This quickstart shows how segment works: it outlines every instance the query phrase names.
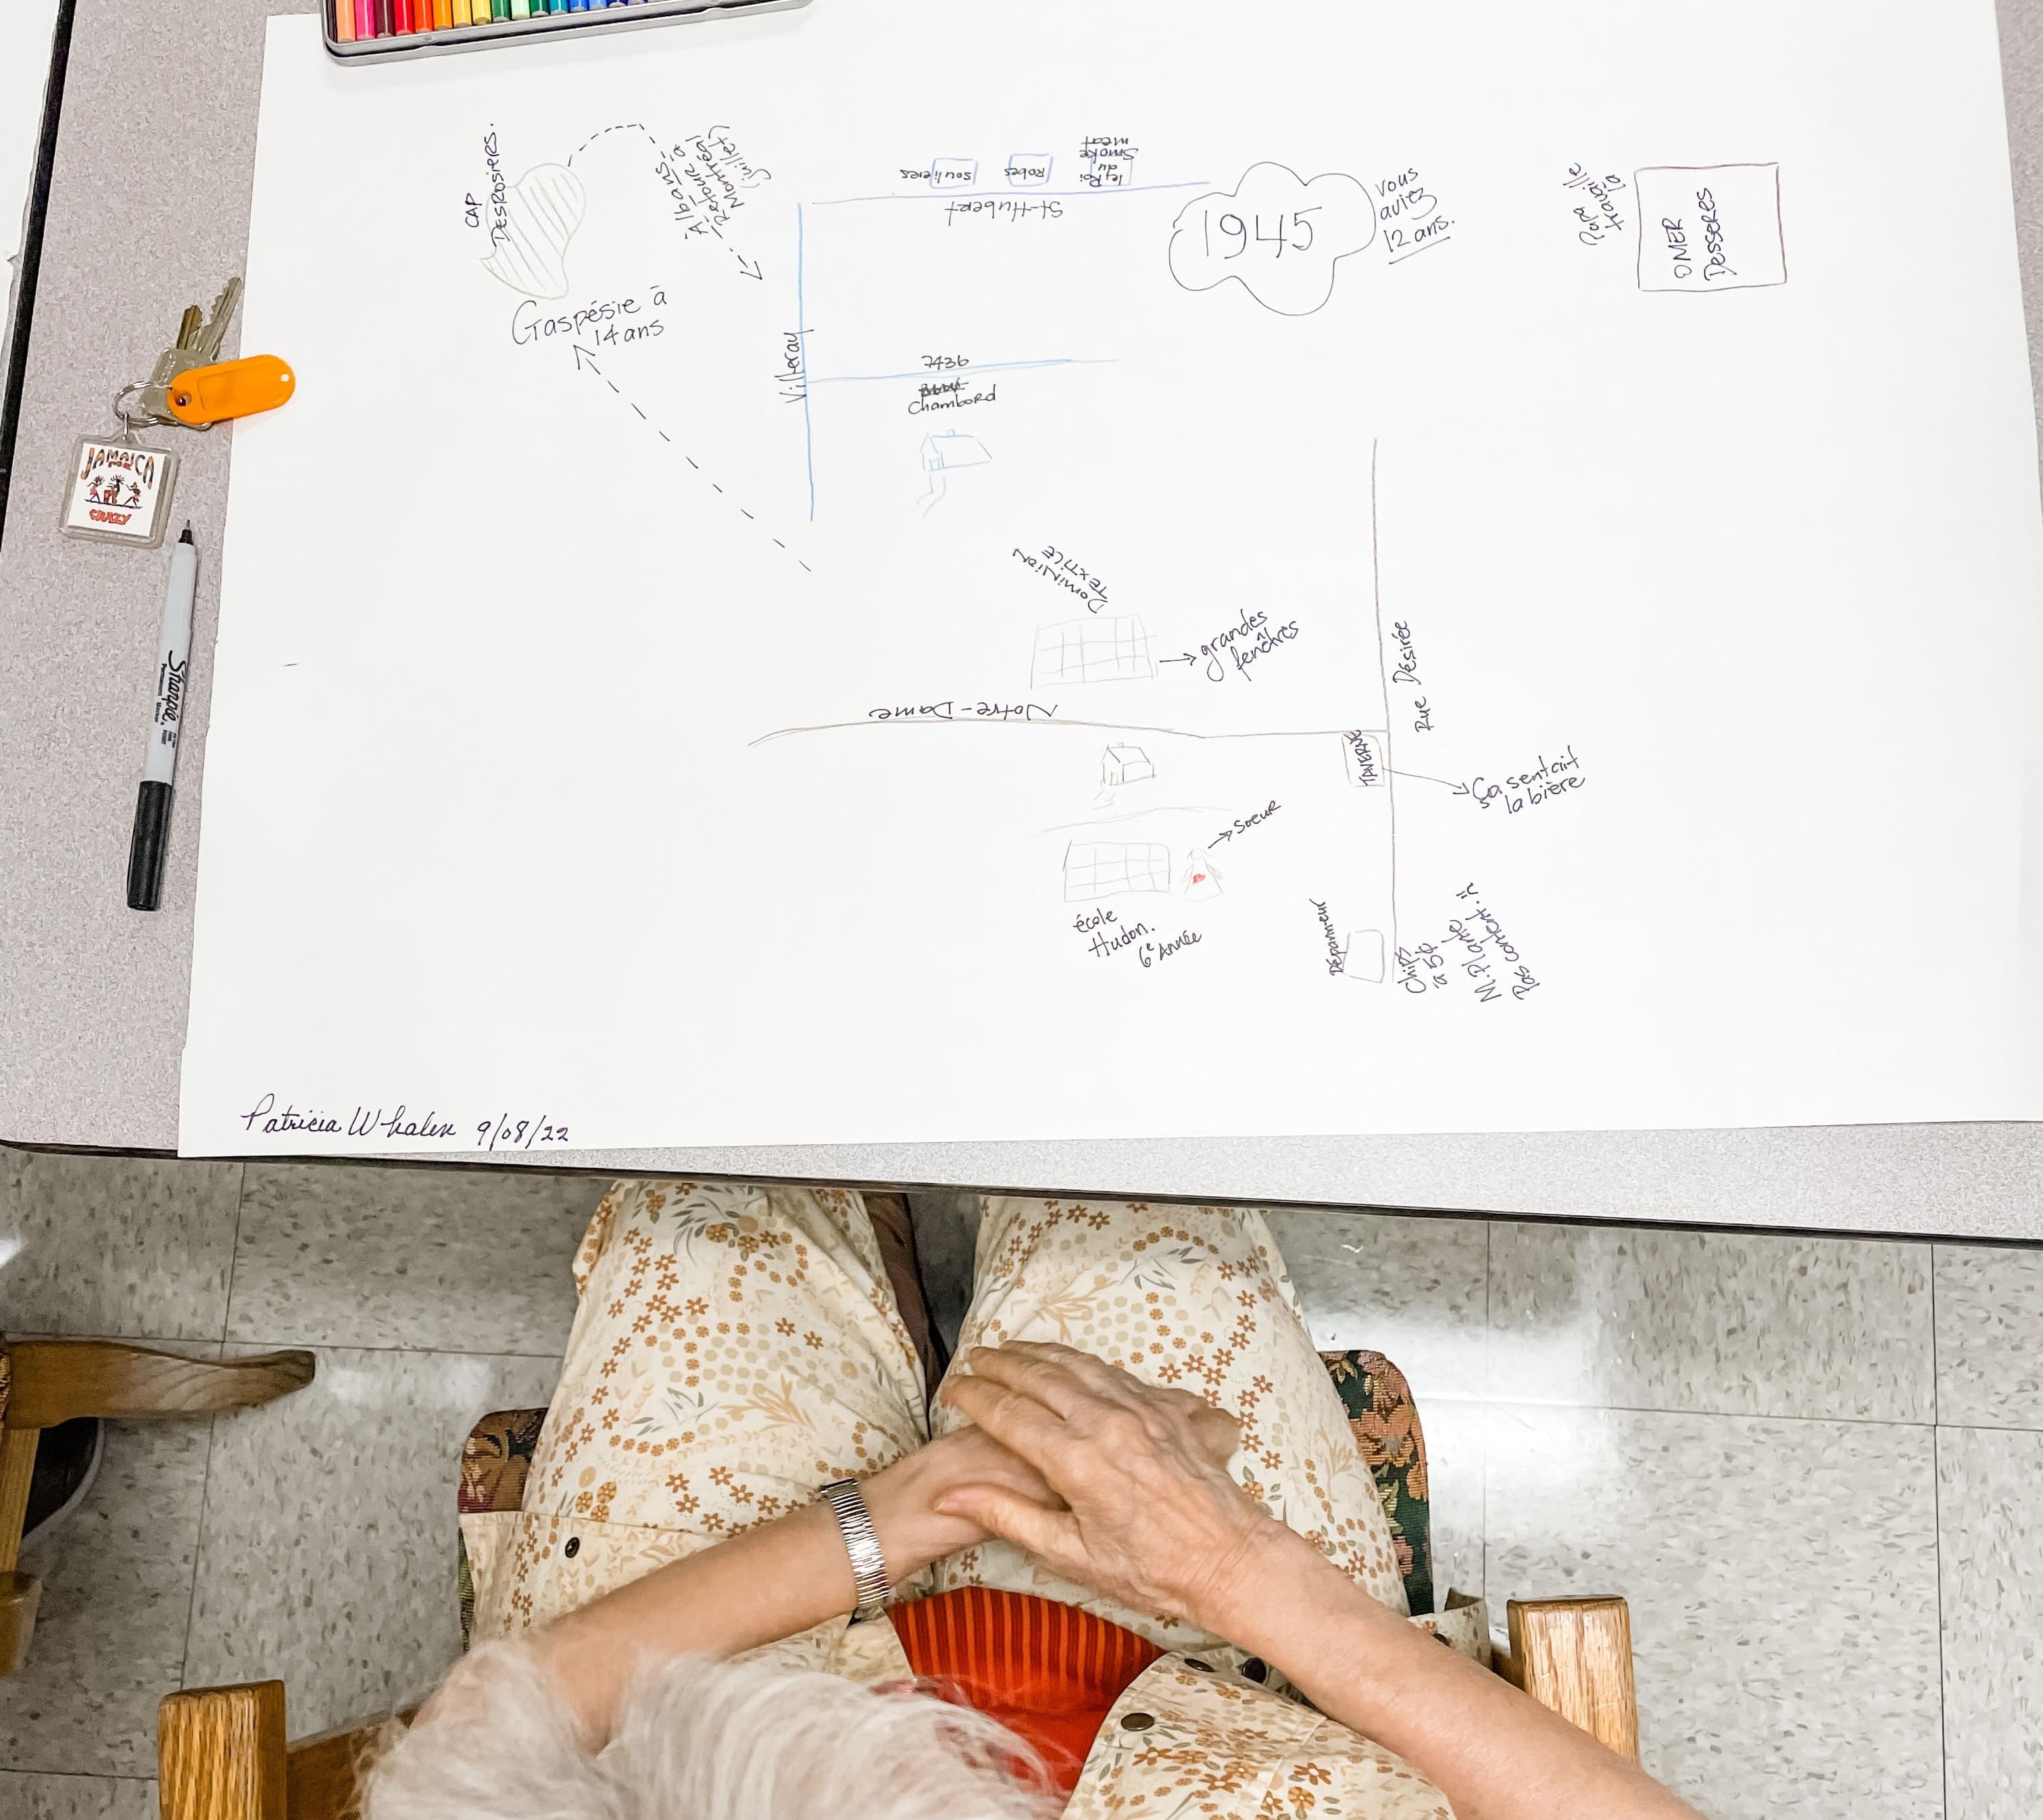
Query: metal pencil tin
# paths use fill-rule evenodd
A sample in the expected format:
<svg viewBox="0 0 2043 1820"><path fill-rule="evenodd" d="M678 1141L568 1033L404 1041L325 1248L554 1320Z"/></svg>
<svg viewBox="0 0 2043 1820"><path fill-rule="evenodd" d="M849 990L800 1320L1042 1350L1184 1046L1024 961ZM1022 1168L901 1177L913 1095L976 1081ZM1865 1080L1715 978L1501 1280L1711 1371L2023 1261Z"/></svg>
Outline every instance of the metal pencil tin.
<svg viewBox="0 0 2043 1820"><path fill-rule="evenodd" d="M351 6L351 0L325 0L322 10L323 36L328 53L342 62L381 62L519 42L555 41L583 32L618 29L785 10L808 4L808 0L625 0L573 12L546 12L523 19L509 19L450 28L343 40L337 30L338 9Z"/></svg>

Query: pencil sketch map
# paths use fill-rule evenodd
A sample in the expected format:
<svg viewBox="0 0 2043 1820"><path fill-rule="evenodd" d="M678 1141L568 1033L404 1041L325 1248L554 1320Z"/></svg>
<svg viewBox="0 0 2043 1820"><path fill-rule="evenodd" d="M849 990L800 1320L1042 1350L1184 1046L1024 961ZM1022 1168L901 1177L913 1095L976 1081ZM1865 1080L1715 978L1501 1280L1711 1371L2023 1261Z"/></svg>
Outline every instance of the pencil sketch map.
<svg viewBox="0 0 2043 1820"><path fill-rule="evenodd" d="M1033 449L1034 471L995 460L1004 423L1029 415L1083 422L1109 370L1143 358L1134 324L1108 308L1081 312L1067 339L987 344L937 299L979 293L966 276L1059 290L1083 271L1096 293L1137 288L1141 266L1160 264L1194 312L1230 284L1271 314L1301 318L1323 311L1360 255L1381 255L1344 282L1359 287L1391 282L1390 268L1453 241L1455 221L1416 164L1364 176L1259 160L1217 187L1137 133L1088 133L1041 152L921 155L895 163L872 195L792 198L795 244L786 258L787 192L772 151L730 124L633 121L592 125L559 162L539 162L507 183L497 130L483 139L493 205L471 218L484 270L526 303L513 322L521 343L561 344L552 372L593 371L711 495L756 431L734 422L728 443L684 452L649 404L662 370L703 353L680 325L717 289L751 314L747 336L777 357L776 405L799 405L803 444L752 487L746 519L815 527L779 550L822 547L838 462L890 462L898 476L886 561L898 568L930 561L920 524L976 469L980 547L941 554L942 586L980 590L970 569L995 570L1004 593L1044 609L1022 663L973 670L972 695L867 707L862 717L766 735L868 738L876 726L1001 726L1017 762L1042 763L1079 819L1043 831L1060 837L1091 814L1115 839L1062 843L1064 902L1173 895L1175 850L1177 899L1207 903L1223 895L1207 848L1243 841L1235 887L1291 905L1301 948L1328 976L1427 994L1463 981L1478 1004L1521 1002L1543 984L1497 920L1447 914L1409 950L1401 947L1394 883L1398 776L1392 761L1393 679L1412 689L1412 733L1432 732L1418 673L1384 625L1372 567L1379 445L1344 449L1355 510L1371 522L1328 606L1343 624L1243 607L1223 586L1190 596L1116 561L1113 600L1075 550L1027 541L1056 494L1093 489L1083 449L1062 434ZM1595 186L1594 238L1639 241L1636 288L1704 289L1782 282L1777 171L1771 165L1585 175L1572 164L1554 179L1562 193ZM1278 688L1267 719L1247 707L1213 718L1213 689L1244 691L1329 658L1343 666L1335 694L1357 724L1318 732L1320 769L1364 795L1313 791L1286 806L1258 790L1258 738L1304 736ZM810 308L812 270L834 259L854 267L882 232L914 248L890 274L905 293L899 320L823 366L811 362L817 340L843 350L849 337ZM634 224L634 248L665 275L659 285L556 312L542 306L579 293L567 261L592 183ZM1227 760L1203 759L1199 795L1233 799L1193 807L1171 767L1108 738L1105 789L1087 800L1081 759L1060 734L1076 720L1094 735L1240 741ZM1129 945L1144 967L1217 935L1225 913L1173 905L1170 931L1133 912L1079 952L1096 958ZM1588 775L1571 745L1512 775L1507 814L1583 786ZM1282 808L1288 823L1348 853L1335 887L1257 828ZM1646 248L1631 199L1651 190L1654 207L1696 220ZM1436 793L1482 802L1489 784L1417 774L1435 814L1458 812ZM1120 269L1103 272L1084 258L1104 232ZM1139 803L1119 794L1136 776L1159 784ZM1340 899L1340 929L1322 929L1329 895ZM1037 336L1063 312L1043 297ZM1018 280L1011 255L1025 244L1028 276ZM1121 684L1156 684L1137 705ZM1631 289L1633 275L1612 269L1612 289Z"/></svg>

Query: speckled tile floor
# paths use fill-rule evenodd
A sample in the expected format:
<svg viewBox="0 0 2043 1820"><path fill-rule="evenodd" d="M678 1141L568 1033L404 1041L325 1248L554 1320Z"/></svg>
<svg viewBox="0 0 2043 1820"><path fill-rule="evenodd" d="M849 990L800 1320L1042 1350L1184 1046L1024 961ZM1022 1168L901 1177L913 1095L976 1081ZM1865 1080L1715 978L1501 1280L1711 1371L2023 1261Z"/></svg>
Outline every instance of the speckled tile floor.
<svg viewBox="0 0 2043 1820"><path fill-rule="evenodd" d="M1646 1761L1718 1820L1802 1813L2007 1820L2043 1808L2043 1251L1420 1218L1347 1210L1281 1213L1273 1221L1322 1346L1369 1345L1400 1363L1420 1400L1431 1466L1438 1581L1489 1598L1616 1590L1632 1601ZM0 1688L0 1820L135 1820L153 1808L153 1709L171 1688L275 1674L287 1680L294 1735L315 1731L424 1688L454 1653L453 1482L459 1439L477 1414L546 1400L573 1307L567 1263L603 1185L595 1178L427 1169L151 1162L0 1153L0 1331L134 1339L195 1351L313 1347L319 1376L291 1399L209 1423L111 1426L103 1469L87 1503L23 1561L46 1584L31 1662ZM970 1265L970 1214L960 1197L935 1194L916 1204L938 1322L956 1318Z"/></svg>

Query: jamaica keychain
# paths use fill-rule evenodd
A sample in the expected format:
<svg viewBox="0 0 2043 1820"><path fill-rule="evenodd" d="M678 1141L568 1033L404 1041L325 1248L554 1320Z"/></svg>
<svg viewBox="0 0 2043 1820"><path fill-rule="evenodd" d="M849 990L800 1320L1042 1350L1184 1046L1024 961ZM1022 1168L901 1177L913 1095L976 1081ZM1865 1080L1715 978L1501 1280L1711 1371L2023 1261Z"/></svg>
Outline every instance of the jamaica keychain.
<svg viewBox="0 0 2043 1820"><path fill-rule="evenodd" d="M277 408L295 390L295 376L282 361L266 354L216 365L217 353L240 297L242 283L237 276L224 288L209 316L191 305L184 312L177 341L159 356L148 380L124 385L113 402L120 428L98 437L81 437L75 449L59 528L67 536L154 548L162 542L178 467L177 454L140 443L140 431L157 426L209 430L214 422Z"/></svg>
<svg viewBox="0 0 2043 1820"><path fill-rule="evenodd" d="M67 536L155 549L163 541L179 461L174 453L141 445L135 440L136 426L123 416L123 427L102 438L82 437L76 446L59 527Z"/></svg>

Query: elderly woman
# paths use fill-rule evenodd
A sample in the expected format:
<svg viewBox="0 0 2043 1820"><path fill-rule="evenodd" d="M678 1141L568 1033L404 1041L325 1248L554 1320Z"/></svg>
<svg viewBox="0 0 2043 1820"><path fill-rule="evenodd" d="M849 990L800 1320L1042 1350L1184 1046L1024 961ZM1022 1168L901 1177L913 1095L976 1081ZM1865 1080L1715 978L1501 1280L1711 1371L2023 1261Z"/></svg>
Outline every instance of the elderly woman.
<svg viewBox="0 0 2043 1820"><path fill-rule="evenodd" d="M985 1820L1197 1816L1202 1820L1695 1819L1667 1791L1409 1619L1386 1519L1261 1215L1236 1209L989 1200L959 1358L928 1415L924 1373L861 1197L847 1190L621 1182L599 1207L576 1264L581 1310L519 1513L463 1519L476 1588L477 1649L375 1767L365 1791L365 1820Z"/></svg>

